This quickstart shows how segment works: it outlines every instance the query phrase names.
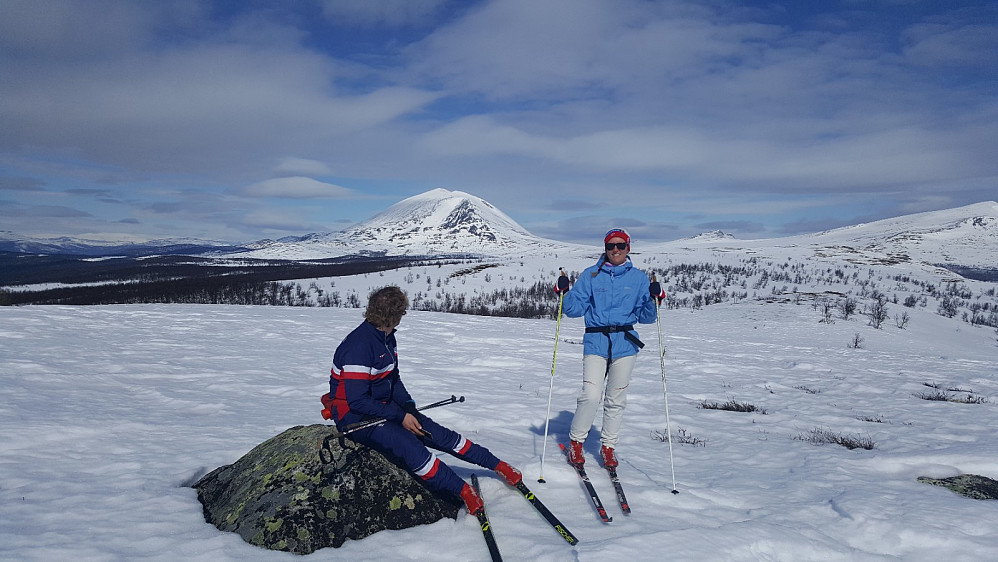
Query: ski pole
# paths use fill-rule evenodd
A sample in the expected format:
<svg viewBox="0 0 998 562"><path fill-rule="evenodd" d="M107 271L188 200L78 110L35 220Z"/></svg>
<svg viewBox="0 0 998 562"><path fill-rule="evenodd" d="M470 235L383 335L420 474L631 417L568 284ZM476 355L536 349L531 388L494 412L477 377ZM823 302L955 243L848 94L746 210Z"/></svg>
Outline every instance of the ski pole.
<svg viewBox="0 0 998 562"><path fill-rule="evenodd" d="M543 474L543 470L546 453L546 449L551 411L552 397L557 351L560 329L560 323L562 315L562 307L564 295L564 291L559 291L559 304L557 318L553 357L552 362L551 375L549 381L549 394L542 451L540 474L538 480L539 483L546 483ZM560 269L562 275L565 275L564 270Z"/></svg>
<svg viewBox="0 0 998 562"><path fill-rule="evenodd" d="M665 365L665 350L663 346L661 322L659 311L660 302L656 302L656 322L658 330L658 336L660 363L664 398L667 427L666 429L669 448L673 485L672 494L679 494L676 484L675 470L671 432L671 425L669 411ZM652 279L653 283L657 281L656 277L653 273Z"/></svg>
<svg viewBox="0 0 998 562"><path fill-rule="evenodd" d="M384 417L355 423L348 426L346 430L333 433L332 437L338 438L360 430L379 425L387 421ZM417 411L425 410L458 402L465 402L465 396L457 397L453 395L449 398L417 408Z"/></svg>

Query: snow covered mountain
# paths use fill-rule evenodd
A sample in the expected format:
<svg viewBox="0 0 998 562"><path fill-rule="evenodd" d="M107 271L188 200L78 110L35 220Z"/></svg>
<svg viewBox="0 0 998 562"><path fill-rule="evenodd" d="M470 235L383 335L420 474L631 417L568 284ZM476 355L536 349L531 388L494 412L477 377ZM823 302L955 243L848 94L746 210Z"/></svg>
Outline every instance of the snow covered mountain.
<svg viewBox="0 0 998 562"><path fill-rule="evenodd" d="M984 269L998 269L998 203L991 201L951 209L913 214L835 229L817 233L778 238L753 240L739 240L712 233L656 246L653 250L668 254L681 254L696 250L709 250L727 253L744 253L778 258L789 253L809 255L821 258L840 259L851 263L880 264L905 263L962 266Z"/></svg>
<svg viewBox="0 0 998 562"><path fill-rule="evenodd" d="M945 210L915 214L837 229L813 235L814 242L827 244L846 243L859 249L901 257L908 256L911 260L938 264L973 265L998 269L998 202L983 202L967 206Z"/></svg>
<svg viewBox="0 0 998 562"><path fill-rule="evenodd" d="M128 256L133 257L155 255L190 255L217 252L227 253L231 252L244 251L245 247L218 242L192 239L163 239L151 240L107 239L80 237L26 238L9 231L0 231L0 251L30 254L66 254L86 256Z"/></svg>
<svg viewBox="0 0 998 562"><path fill-rule="evenodd" d="M573 245L539 238L533 235L492 204L471 194L439 188L406 199L393 205L381 213L342 232L312 235L294 239L284 239L263 244L248 252L238 254L242 257L273 259L316 259L348 255L434 256L451 255L498 256L522 255L529 248L569 247Z"/></svg>
<svg viewBox="0 0 998 562"><path fill-rule="evenodd" d="M400 201L379 214L344 231L260 241L238 246L191 240L136 242L115 242L69 238L26 240L8 232L0 232L0 251L31 253L66 253L91 256L108 255L194 254L265 259L310 260L348 256L470 256L501 258L556 254L563 258L577 258L580 265L593 260L598 251L597 245L579 245L540 238L532 234L491 203L471 194L439 188ZM784 257L791 255L845 260L852 263L881 264L904 263L969 267L990 270L998 269L998 203L991 201L951 209L913 214L811 234L758 240L739 240L719 231L671 242L636 245L634 256L659 254L679 259L690 258L699 252Z"/></svg>
<svg viewBox="0 0 998 562"><path fill-rule="evenodd" d="M514 247L528 240L537 238L493 205L475 196L459 191L450 191L438 188L401 201L373 218L345 231L345 236L361 244L390 249L420 250L428 247L437 250L458 253Z"/></svg>
<svg viewBox="0 0 998 562"><path fill-rule="evenodd" d="M354 255L420 256L463 255L494 257L522 256L533 248L541 253L569 255L588 260L599 248L548 240L533 235L496 207L482 199L464 192L435 189L401 201L374 217L342 232L270 241L256 245L252 251L238 254L243 257L299 260ZM635 254L662 253L675 256L694 249L778 255L791 247L821 257L837 257L856 263L876 263L883 264L907 262L966 266L989 269L998 268L998 202L985 202L958 208L908 215L811 234L759 240L740 240L721 232L712 232L672 242L645 245L635 248Z"/></svg>

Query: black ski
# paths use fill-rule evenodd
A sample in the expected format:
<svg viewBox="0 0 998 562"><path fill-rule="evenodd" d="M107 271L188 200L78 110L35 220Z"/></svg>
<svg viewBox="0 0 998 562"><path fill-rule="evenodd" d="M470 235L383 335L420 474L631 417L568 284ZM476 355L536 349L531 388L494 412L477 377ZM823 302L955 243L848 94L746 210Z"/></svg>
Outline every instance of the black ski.
<svg viewBox="0 0 998 562"><path fill-rule="evenodd" d="M618 502L623 513L627 516L631 511L621 484L617 475L615 467L606 467L615 491Z"/></svg>
<svg viewBox="0 0 998 562"><path fill-rule="evenodd" d="M556 531L563 538L571 545L576 545L579 541L543 503L529 490L522 481L517 484L516 488L524 497Z"/></svg>
<svg viewBox="0 0 998 562"><path fill-rule="evenodd" d="M491 527L484 505L482 509L478 511L475 515L480 525L493 562L501 562L502 558L500 553L494 536ZM477 475L471 474L472 485L476 493L481 497L481 494Z"/></svg>
<svg viewBox="0 0 998 562"><path fill-rule="evenodd" d="M586 490L589 495L593 505L602 521L606 523L612 522L612 518L608 515L598 496L595 489L586 472L584 466L571 463L568 457L568 452L564 444L558 443L570 465L574 468L581 479Z"/></svg>

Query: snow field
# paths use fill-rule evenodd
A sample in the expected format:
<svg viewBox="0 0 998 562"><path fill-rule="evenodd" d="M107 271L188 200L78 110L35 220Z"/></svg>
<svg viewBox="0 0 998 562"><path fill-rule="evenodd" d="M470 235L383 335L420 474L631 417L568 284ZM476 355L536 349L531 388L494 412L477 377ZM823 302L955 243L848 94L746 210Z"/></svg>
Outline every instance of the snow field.
<svg viewBox="0 0 998 562"><path fill-rule="evenodd" d="M619 449L620 473L634 514L620 515L608 480L596 464L599 417L586 446L591 476L615 522L600 524L556 444L566 440L581 375L581 319L562 320L548 440L543 439L555 330L554 321L480 317L411 311L398 332L402 373L411 392L422 404L461 394L467 402L436 409L430 414L523 470L527 484L582 542L570 548L525 502L489 473L448 457L443 458L465 478L478 472L501 551L507 559L552 560L692 560L977 560L998 558L995 502L971 500L915 481L918 476L944 477L966 472L998 478L998 442L994 425L998 388L998 352L992 331L916 308L904 331L889 322L876 331L860 316L826 325L812 306L744 302L661 312L678 495L674 495L668 444L653 438L666 424L656 325L638 326L646 346L635 367ZM258 549L205 523L191 483L211 469L234 462L255 445L293 425L321 423L319 397L325 390L334 345L362 319L357 309L157 305L0 308L0 559L18 560L86 559L291 560L297 556ZM315 560L478 560L488 555L474 519L463 515L416 529L383 533L309 556ZM873 450L811 444L799 438L817 428L873 440ZM978 404L926 401L915 395L933 390L926 383L973 393L986 401ZM703 409L701 403L733 401L757 406L753 413ZM856 332L865 340L859 350L848 347ZM678 431L703 443L678 443Z"/></svg>

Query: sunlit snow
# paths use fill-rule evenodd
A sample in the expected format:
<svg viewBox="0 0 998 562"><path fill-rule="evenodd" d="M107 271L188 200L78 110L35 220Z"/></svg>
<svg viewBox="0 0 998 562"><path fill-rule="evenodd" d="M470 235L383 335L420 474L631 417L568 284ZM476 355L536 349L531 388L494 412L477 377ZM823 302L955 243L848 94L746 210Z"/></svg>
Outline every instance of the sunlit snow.
<svg viewBox="0 0 998 562"><path fill-rule="evenodd" d="M479 472L500 549L507 560L998 560L998 502L967 499L943 488L916 483L917 476L945 477L968 472L998 478L998 349L994 329L940 316L931 309L914 308L904 330L889 322L876 331L862 315L825 324L813 306L747 300L697 309L661 310L674 464L667 443L655 438L667 429L656 324L638 326L646 346L636 364L619 450L621 476L634 513L622 516L605 473L596 467L597 431L586 444L593 481L615 520L606 526L595 516L576 476L559 455L557 443L565 440L580 383L582 323L567 319L561 325L546 457L541 458L556 322L412 311L399 330L401 369L411 393L422 403L462 394L467 402L434 410L431 415L525 471L526 482L582 542L571 548L521 498L490 473L446 457L463 478ZM160 305L0 308L0 560L293 560L295 555L263 550L206 523L191 483L208 471L233 462L257 444L294 425L321 423L319 396L326 389L330 357L337 342L361 320L357 309ZM463 515L411 530L384 532L310 555L309 560L484 560L488 553L474 518ZM873 442L872 450L813 444L804 439L816 429ZM935 389L978 398L980 403L929 401L918 397ZM703 403L733 401L758 407L753 414L703 408ZM850 346L858 333L862 347Z"/></svg>

